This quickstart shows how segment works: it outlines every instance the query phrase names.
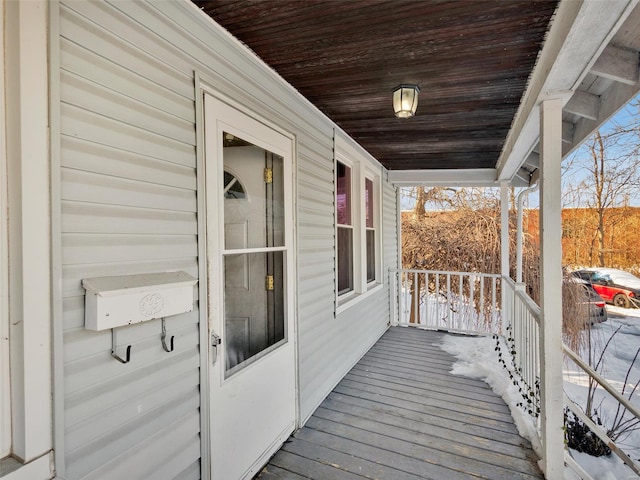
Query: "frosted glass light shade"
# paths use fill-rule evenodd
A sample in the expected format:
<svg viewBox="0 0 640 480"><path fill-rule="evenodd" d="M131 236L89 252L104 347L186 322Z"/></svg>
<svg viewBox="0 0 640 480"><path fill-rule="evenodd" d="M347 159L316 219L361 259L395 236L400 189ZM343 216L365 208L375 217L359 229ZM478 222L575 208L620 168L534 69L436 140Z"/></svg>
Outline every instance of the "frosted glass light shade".
<svg viewBox="0 0 640 480"><path fill-rule="evenodd" d="M398 118L408 118L414 116L418 105L418 93L421 91L417 85L407 85L403 84L395 88L393 94L393 106L395 114Z"/></svg>

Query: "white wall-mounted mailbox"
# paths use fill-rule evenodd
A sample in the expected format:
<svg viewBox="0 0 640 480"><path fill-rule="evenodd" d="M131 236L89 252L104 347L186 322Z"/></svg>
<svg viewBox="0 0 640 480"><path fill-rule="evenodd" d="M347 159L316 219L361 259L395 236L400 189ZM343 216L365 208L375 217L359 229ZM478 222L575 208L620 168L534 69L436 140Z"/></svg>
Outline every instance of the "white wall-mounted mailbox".
<svg viewBox="0 0 640 480"><path fill-rule="evenodd" d="M86 291L85 302L85 329L99 331L142 322L153 319L165 317L191 311L193 307L193 287L198 280L184 272L180 271L146 274L88 278L82 280L82 284Z"/></svg>

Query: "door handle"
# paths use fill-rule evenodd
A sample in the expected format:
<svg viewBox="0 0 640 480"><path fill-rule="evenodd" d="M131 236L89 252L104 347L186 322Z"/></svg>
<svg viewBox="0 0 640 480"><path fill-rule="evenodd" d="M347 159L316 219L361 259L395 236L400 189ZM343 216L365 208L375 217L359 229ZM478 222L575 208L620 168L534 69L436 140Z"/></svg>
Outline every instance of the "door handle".
<svg viewBox="0 0 640 480"><path fill-rule="evenodd" d="M218 352L218 348L221 343L221 339L219 335L218 336L215 332L211 332L211 345L213 350L212 353L212 364L214 364L217 362Z"/></svg>

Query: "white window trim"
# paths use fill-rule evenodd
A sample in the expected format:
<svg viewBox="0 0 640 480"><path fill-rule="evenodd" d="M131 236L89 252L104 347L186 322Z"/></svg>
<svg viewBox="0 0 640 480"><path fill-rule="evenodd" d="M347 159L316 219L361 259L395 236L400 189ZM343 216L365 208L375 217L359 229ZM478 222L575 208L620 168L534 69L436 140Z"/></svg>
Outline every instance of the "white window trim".
<svg viewBox="0 0 640 480"><path fill-rule="evenodd" d="M4 437L3 442L11 441L11 445L2 444L3 453L9 448L12 455L25 464L4 478L36 478L35 472L53 472L51 451L52 447L51 274L51 214L50 173L48 36L49 16L49 3L45 0L35 0L28 2L4 1L2 38L5 48L5 55L2 59L6 82L2 86L6 91L2 98L7 99L3 109L5 140L2 150L7 169L7 206L9 210L9 222L6 226L7 250L8 267L9 275L2 277L6 290L11 292L8 309L3 297L2 323L9 324L11 401L10 410L12 425L10 438ZM3 377L2 386L8 381Z"/></svg>
<svg viewBox="0 0 640 480"><path fill-rule="evenodd" d="M6 145L5 135L6 121L4 74L0 78L0 459L8 455L11 450L11 411L10 374L8 299L8 238L7 223L8 219L6 214L7 202L7 178ZM0 37L4 46L5 33L4 28L4 4L0 10ZM4 47L0 51L0 64L5 68Z"/></svg>
<svg viewBox="0 0 640 480"><path fill-rule="evenodd" d="M382 275L381 267L382 263L381 235L382 231L381 227L382 223L382 204L381 179L379 171L367 166L364 173L364 178L362 181L362 200L364 205L365 201L364 195L365 191L365 180L368 179L373 182L373 200L374 204L373 219L373 229L375 232L375 242L374 246L375 258L375 276L374 280L367 282L366 247L366 232L369 228L366 225L366 207L363 205L363 218L364 246L363 250L364 254L364 278L367 283L367 290L381 283Z"/></svg>
<svg viewBox="0 0 640 480"><path fill-rule="evenodd" d="M352 215L353 237L353 277L354 287L352 291L338 295L338 267L337 242L336 244L335 267L336 315L381 289L384 282L382 272L382 241L381 168L380 164L341 132L336 132L334 151L334 169L337 169L337 161L351 168ZM373 180L374 188L374 227L376 232L375 245L376 265L375 280L367 283L366 242L365 178ZM337 203L336 210L335 235L337 240Z"/></svg>
<svg viewBox="0 0 640 480"><path fill-rule="evenodd" d="M359 257L355 254L356 248L361 242L361 233L358 222L361 215L361 203L358 199L357 181L359 181L359 164L347 158L336 158L335 163L335 170L337 173L337 163L340 162L351 170L350 185L351 202L350 207L351 222L350 226L353 232L352 241L352 250L351 254L353 263L352 267L353 287L351 291L340 294L336 293L339 301L343 301L363 292L359 289L360 279L360 271L361 269ZM336 292L338 292L338 266L337 243L338 228L337 215L337 201L335 207L335 223L336 253L335 257L336 285Z"/></svg>

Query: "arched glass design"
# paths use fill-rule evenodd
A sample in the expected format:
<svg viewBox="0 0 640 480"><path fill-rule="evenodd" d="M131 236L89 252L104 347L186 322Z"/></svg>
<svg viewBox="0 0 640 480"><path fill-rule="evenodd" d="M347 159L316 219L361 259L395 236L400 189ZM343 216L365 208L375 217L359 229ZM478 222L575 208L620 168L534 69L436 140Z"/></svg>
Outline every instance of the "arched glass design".
<svg viewBox="0 0 640 480"><path fill-rule="evenodd" d="M231 173L225 170L224 175L224 195L225 199L246 199L246 193L242 183Z"/></svg>

